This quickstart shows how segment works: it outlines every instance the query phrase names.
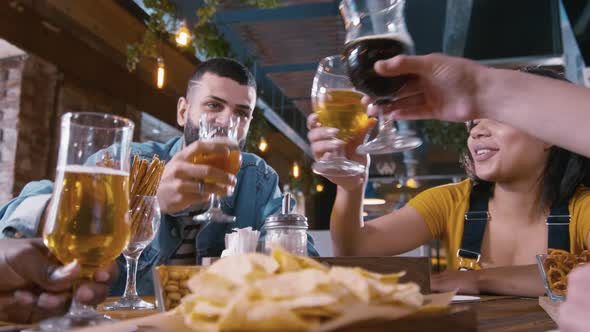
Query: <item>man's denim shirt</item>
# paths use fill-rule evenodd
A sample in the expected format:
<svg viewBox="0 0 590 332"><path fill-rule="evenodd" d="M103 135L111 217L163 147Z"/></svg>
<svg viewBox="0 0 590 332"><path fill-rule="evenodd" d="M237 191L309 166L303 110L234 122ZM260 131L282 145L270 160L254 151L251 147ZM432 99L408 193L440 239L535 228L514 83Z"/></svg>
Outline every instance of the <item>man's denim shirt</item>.
<svg viewBox="0 0 590 332"><path fill-rule="evenodd" d="M272 214L279 213L282 205L282 196L278 186L278 177L275 171L256 155L243 152L241 168L237 176L237 184L233 195L222 200L222 208L225 212L236 216L236 224L208 224L199 234L197 240L199 258L219 256L225 247L225 234L236 228L250 227L261 231L261 241L265 240L265 232L262 227L265 219ZM167 264L171 256L180 245L183 226L192 221L187 212L163 216L158 234L150 246L145 249L140 258L137 275L137 288L140 295L153 294L151 267L156 265ZM46 180L28 183L20 194L0 209L0 239L16 235L27 237L35 237L37 233L37 226L41 217L42 207L35 216L14 212L24 200L34 201L35 197L45 197L41 204L46 204L47 199L53 190L53 182ZM183 148L183 137L177 137L165 143L148 142L132 144L132 154L137 154L140 158L151 160L154 154L158 154L159 158L167 162ZM120 295L124 291L126 274L124 258L119 257L118 262L121 274L111 290L111 294ZM308 255L318 256L311 238L308 234Z"/></svg>

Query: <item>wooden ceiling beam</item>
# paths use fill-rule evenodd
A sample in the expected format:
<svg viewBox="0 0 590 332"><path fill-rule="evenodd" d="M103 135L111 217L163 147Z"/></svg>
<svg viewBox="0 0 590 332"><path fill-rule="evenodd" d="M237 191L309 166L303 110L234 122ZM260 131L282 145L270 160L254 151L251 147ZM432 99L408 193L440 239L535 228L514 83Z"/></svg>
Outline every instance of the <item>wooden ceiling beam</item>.
<svg viewBox="0 0 590 332"><path fill-rule="evenodd" d="M125 66L127 46L140 40L146 30L145 24L131 13L115 0L87 1L55 0L36 0L41 4L45 4L45 13L54 13L54 17L60 22L73 21L72 23L80 27L74 31L84 31L98 38L104 46L95 48L100 51L106 46L118 52L116 59L120 65ZM166 64L167 77L166 86L175 93L181 94L185 92L187 83L198 60L193 55L184 54L175 47L163 41L158 47L161 54ZM150 83L155 82L154 75L156 64L155 59L144 59L138 66L138 72L141 78Z"/></svg>
<svg viewBox="0 0 590 332"><path fill-rule="evenodd" d="M155 66L150 68L150 61L144 61L135 73L129 73L125 66L125 49L128 42L133 42L141 36L143 24L113 0L101 0L99 7L95 1L25 0L21 1L0 1L0 37L26 51L36 55L56 65L65 75L73 78L112 97L123 101L172 125L176 125L176 104L178 96L184 94L186 83L196 64L169 45L162 46L166 63L167 77L167 84L163 90L158 90L155 86ZM89 10L92 15L81 16L77 14L84 10ZM93 9L85 7L92 4ZM126 29L121 24L128 24Z"/></svg>

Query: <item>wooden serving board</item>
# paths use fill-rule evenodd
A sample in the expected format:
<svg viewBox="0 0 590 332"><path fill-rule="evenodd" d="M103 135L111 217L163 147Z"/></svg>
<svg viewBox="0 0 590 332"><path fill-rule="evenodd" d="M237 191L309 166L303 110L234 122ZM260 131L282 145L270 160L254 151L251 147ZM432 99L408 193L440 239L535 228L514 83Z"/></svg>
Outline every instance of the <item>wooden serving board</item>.
<svg viewBox="0 0 590 332"><path fill-rule="evenodd" d="M438 294L425 297L433 304L425 306L420 312L399 318L400 312L391 308L377 307L367 307L351 308L349 313L326 324L311 332L320 332L337 331L341 332L364 331L377 332L394 330L399 332L414 331L455 331L477 331L477 321L475 311L467 306L456 307L452 306L443 308L437 304L449 301L453 294ZM190 332L194 331L184 324L182 315L167 312L106 325L77 330L79 332L152 332L169 331Z"/></svg>
<svg viewBox="0 0 590 332"><path fill-rule="evenodd" d="M476 314L474 310L464 308L457 310L451 309L449 312L437 314L421 315L415 315L400 319L391 321L383 319L372 319L367 321L355 323L345 327L341 327L332 331L343 332L354 332L358 331L377 332L387 332L391 331L402 332L418 331L431 332L441 332L445 331L466 332L477 331L477 323ZM194 332L184 324L181 316L168 313L160 313L158 314L107 325L77 330L79 332L161 332L165 331Z"/></svg>

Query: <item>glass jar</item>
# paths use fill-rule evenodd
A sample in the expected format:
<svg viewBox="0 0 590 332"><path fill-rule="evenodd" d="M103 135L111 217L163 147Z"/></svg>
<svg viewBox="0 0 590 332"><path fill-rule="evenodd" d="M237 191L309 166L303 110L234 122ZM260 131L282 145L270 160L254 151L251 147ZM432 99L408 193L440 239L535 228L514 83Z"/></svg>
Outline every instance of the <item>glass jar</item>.
<svg viewBox="0 0 590 332"><path fill-rule="evenodd" d="M291 196L288 192L283 198L283 204L282 213L268 217L265 223L266 235L264 245L264 251L270 253L273 246L279 246L292 254L302 256L307 256L307 231L308 227L307 218L302 215L289 213L291 200Z"/></svg>

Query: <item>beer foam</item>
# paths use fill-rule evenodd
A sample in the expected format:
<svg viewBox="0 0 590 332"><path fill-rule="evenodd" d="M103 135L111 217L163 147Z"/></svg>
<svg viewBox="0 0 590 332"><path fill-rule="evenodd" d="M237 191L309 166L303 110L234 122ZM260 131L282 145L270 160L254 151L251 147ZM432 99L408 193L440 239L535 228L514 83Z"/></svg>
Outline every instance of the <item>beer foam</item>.
<svg viewBox="0 0 590 332"><path fill-rule="evenodd" d="M216 136L211 138L201 140L204 142L212 142L226 145L236 147L240 146L239 145L237 140L229 137L220 136Z"/></svg>
<svg viewBox="0 0 590 332"><path fill-rule="evenodd" d="M124 171L115 169L97 166L75 165L67 165L64 167L58 167L58 171L61 171L75 173L100 174L105 175L110 175L129 176L129 172Z"/></svg>
<svg viewBox="0 0 590 332"><path fill-rule="evenodd" d="M371 35L360 37L350 41L345 45L348 45L359 42L359 41L377 39L388 39L398 41L412 48L414 47L414 43L409 35L405 33L386 33L388 34Z"/></svg>

